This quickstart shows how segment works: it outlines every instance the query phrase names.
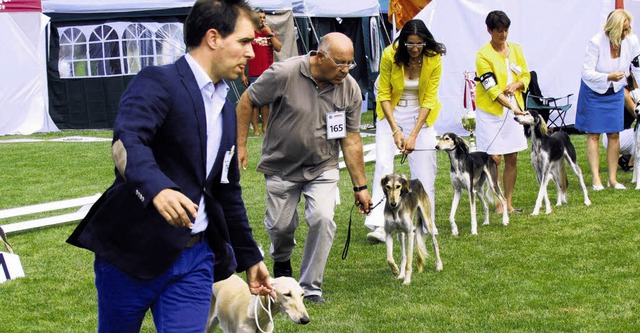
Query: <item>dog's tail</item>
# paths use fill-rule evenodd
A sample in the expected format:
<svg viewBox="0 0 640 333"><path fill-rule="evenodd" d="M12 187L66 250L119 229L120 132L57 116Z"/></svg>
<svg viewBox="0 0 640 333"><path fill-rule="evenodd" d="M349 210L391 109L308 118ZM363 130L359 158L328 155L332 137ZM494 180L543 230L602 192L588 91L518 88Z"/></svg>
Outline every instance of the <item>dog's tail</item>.
<svg viewBox="0 0 640 333"><path fill-rule="evenodd" d="M415 235L415 243L417 251L418 257L417 264L418 272L422 272L424 268L426 261L427 254L426 243L426 234L425 229L429 224L423 220L423 219L419 214L418 218L418 222L416 226ZM427 218L431 219L429 214ZM434 232L431 229L430 232Z"/></svg>
<svg viewBox="0 0 640 333"><path fill-rule="evenodd" d="M560 163L559 167L560 183L560 189L561 187L563 193L566 193L568 186L568 179L565 165L564 160L561 160Z"/></svg>
<svg viewBox="0 0 640 333"><path fill-rule="evenodd" d="M427 233L434 235L436 231L434 223L431 218L430 203L429 198L427 197L425 191L425 196L421 200L422 204L418 205L418 210L415 234L415 241L418 257L417 267L419 272L422 272L425 264L427 255L426 240Z"/></svg>

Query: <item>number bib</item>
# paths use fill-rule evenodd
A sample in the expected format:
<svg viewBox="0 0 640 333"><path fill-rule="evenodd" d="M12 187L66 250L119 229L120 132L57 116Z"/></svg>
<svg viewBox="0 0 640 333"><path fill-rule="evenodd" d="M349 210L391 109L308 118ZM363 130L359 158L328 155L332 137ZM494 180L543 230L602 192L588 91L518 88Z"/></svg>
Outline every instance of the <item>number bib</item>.
<svg viewBox="0 0 640 333"><path fill-rule="evenodd" d="M327 134L327 139L329 140L336 139L340 139L346 137L346 111L336 111L332 112L326 114Z"/></svg>

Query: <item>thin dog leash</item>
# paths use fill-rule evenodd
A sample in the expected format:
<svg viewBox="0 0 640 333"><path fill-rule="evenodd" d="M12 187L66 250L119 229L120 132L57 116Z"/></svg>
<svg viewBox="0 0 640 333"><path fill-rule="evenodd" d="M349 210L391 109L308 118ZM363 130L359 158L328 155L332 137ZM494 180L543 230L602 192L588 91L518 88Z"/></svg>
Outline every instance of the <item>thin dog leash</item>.
<svg viewBox="0 0 640 333"><path fill-rule="evenodd" d="M506 122L508 113L506 113L502 123L496 134L490 143L487 147L486 150L490 150L489 149L495 141L496 140L498 135L504 126ZM437 151L437 149L431 148L427 148L423 149L415 149L412 151ZM400 164L404 164L406 161L408 154L402 154L401 161L400 159Z"/></svg>
<svg viewBox="0 0 640 333"><path fill-rule="evenodd" d="M351 234L352 218L353 210L356 206L355 202L350 211L350 217L348 226L348 230L347 237L344 248L342 254L342 258L344 261L347 257L350 244ZM370 211L372 211L379 205L384 201L384 196L378 203L371 208L370 207Z"/></svg>
<svg viewBox="0 0 640 333"><path fill-rule="evenodd" d="M400 160L400 164L404 164L406 161L408 157L408 154L405 154L403 153ZM412 151L437 151L437 149L433 148L426 148L422 149L415 149Z"/></svg>
<svg viewBox="0 0 640 333"><path fill-rule="evenodd" d="M256 302L254 304L254 317L256 325L256 326L260 332L265 333L272 333L273 331L273 325L271 330L267 332L262 329L259 323L259 312L258 303L259 303L262 309L265 310L269 318L269 323L273 324L273 320L271 309L271 302L275 302L275 301L271 295L267 295L268 304L266 309L265 307L262 303L259 295L252 295L256 298Z"/></svg>

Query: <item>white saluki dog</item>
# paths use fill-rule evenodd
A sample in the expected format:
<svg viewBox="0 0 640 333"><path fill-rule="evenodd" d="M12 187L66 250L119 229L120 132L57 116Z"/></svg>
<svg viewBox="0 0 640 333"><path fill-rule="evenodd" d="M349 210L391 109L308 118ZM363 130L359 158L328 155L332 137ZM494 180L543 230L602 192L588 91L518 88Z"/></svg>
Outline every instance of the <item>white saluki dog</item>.
<svg viewBox="0 0 640 333"><path fill-rule="evenodd" d="M438 244L435 233L435 225L431 218L429 198L420 180L408 180L405 175L394 173L381 178L381 186L386 197L384 212L384 226L386 237L387 262L398 279L403 279L403 285L409 285L411 281L414 242L417 248L418 258L418 271L422 272L427 253L425 242L426 234L424 228L431 234L431 239L435 257L436 270L441 271L443 266L440 256ZM401 249L401 264L399 270L393 258L393 234L397 234ZM408 248L405 247L405 235L408 242Z"/></svg>
<svg viewBox="0 0 640 333"><path fill-rule="evenodd" d="M568 203L567 196L567 175L564 162L567 162L578 179L584 195L584 203L587 207L591 204L580 167L576 162L576 151L567 133L560 131L548 136L547 126L542 117L535 110L530 110L524 115L516 115L514 120L523 125L530 125L528 130L532 140L531 158L531 162L536 174L537 179L540 184L539 192L532 215L538 215L542 204L542 200L545 199L546 215L552 212L548 195L547 186L550 178L556 183L557 193L557 201L556 206L560 206L564 203Z"/></svg>
<svg viewBox="0 0 640 333"><path fill-rule="evenodd" d="M275 300L267 295L251 295L247 283L237 275L232 275L226 279L213 284L213 294L206 332L213 333L218 324L224 332L239 333L272 332L273 328L272 316L278 313L286 313L292 321L298 324L306 324L310 321L309 316L303 301L304 292L296 280L290 277L279 277L271 280L271 284L277 295Z"/></svg>
<svg viewBox="0 0 640 333"><path fill-rule="evenodd" d="M498 168L494 160L486 152L469 152L469 148L464 139L453 133L445 133L441 138L436 146L436 150L443 150L447 152L450 159L450 177L454 192L451 210L449 219L453 235L458 235L458 229L455 220L455 216L461 195L463 190L467 190L470 204L471 224L471 235L477 235L476 199L476 195L479 197L484 209L484 221L483 225L488 225L490 213L488 204L483 190L483 186L487 180L489 187L501 203L503 208L502 219L502 224L506 227L509 223L506 200L500 188L498 181Z"/></svg>

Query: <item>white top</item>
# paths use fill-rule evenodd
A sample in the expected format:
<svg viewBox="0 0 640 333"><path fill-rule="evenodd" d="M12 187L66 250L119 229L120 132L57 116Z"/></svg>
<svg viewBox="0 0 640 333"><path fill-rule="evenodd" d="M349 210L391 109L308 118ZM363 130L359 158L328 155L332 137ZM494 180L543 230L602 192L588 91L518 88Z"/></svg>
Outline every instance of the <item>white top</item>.
<svg viewBox="0 0 640 333"><path fill-rule="evenodd" d="M218 153L221 141L223 120L220 116L229 88L227 84L222 80L214 85L211 79L191 55L187 53L185 58L193 73L203 98L205 108L207 133L206 174L207 178L211 171ZM208 220L205 207L204 195L202 195L198 204L198 209L196 218L191 233L195 234L205 230L208 224Z"/></svg>
<svg viewBox="0 0 640 333"><path fill-rule="evenodd" d="M586 54L583 64L582 79L589 88L600 94L605 93L611 85L616 93L625 86L626 80L622 80L611 82L606 79L610 72L621 71L625 72L625 76L629 75L629 68L632 60L640 54L640 44L636 35L629 35L621 42L621 50L619 59L612 59L610 53L609 38L602 32L595 35L589 42L586 49ZM634 74L636 81L640 80L640 71L634 68Z"/></svg>

